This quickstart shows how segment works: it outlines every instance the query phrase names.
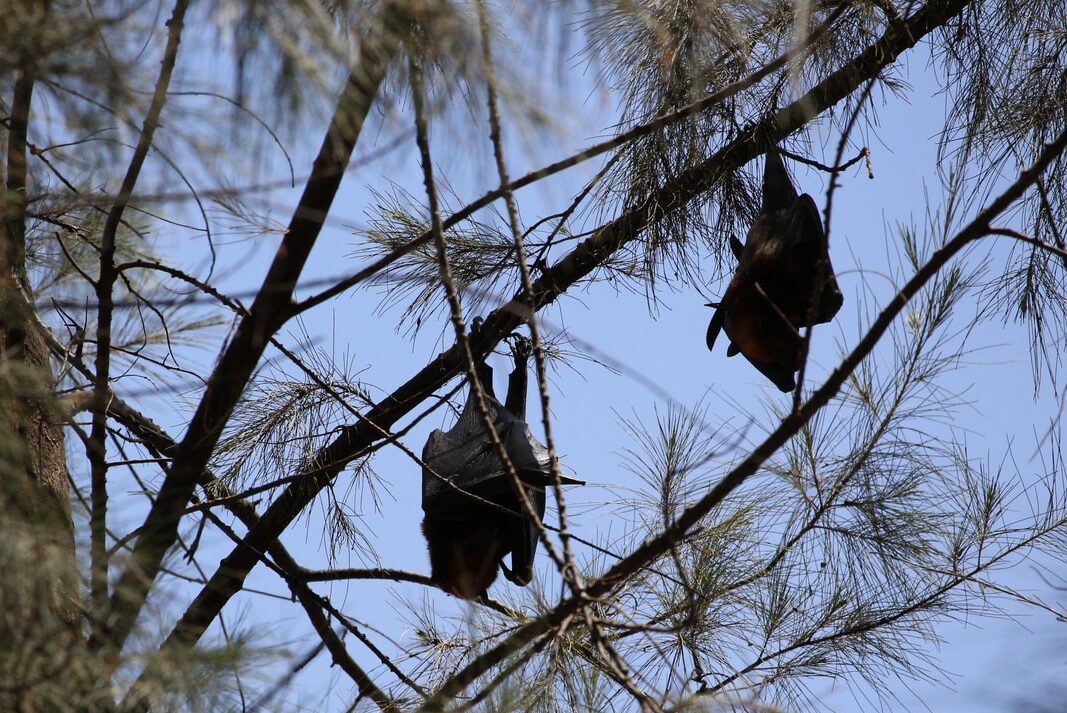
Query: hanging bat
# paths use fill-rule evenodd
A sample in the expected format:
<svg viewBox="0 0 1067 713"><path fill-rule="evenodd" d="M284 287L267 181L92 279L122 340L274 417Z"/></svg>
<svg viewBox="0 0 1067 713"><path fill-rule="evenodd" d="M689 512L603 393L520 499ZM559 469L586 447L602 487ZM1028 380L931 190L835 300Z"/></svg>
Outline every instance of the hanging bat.
<svg viewBox="0 0 1067 713"><path fill-rule="evenodd" d="M800 368L801 346L800 328L830 321L842 306L843 298L836 281L821 220L815 202L808 193L798 196L776 149L766 153L760 214L750 229L744 246L733 237L729 244L739 264L722 300L710 305L716 308L708 328L706 339L709 350L713 347L720 330L725 331L730 340L727 356L741 354L784 393L796 389L795 372Z"/></svg>
<svg viewBox="0 0 1067 713"><path fill-rule="evenodd" d="M534 556L538 541L538 529L523 509L510 478L484 428L475 401L473 386L456 425L449 431L434 430L423 449L423 532L428 544L432 581L445 591L466 600L481 597L496 578L497 565L508 580L522 587L532 581ZM545 485L550 482L550 459L547 450L532 434L525 420L528 362L531 351L529 340L517 336L513 349L515 367L510 376L505 405L494 397L491 368L482 361L477 368L489 415L539 520L543 519L546 504ZM490 506L467 494L473 494L500 507ZM449 480L455 489L434 476L433 472ZM582 482L565 477L564 483L575 484ZM503 561L510 553L511 568Z"/></svg>

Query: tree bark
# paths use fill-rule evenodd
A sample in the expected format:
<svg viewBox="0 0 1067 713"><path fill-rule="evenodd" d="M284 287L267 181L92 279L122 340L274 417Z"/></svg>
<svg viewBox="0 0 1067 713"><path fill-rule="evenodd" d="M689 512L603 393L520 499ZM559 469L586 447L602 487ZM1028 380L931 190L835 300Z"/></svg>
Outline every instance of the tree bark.
<svg viewBox="0 0 1067 713"><path fill-rule="evenodd" d="M40 333L24 295L28 290L26 269L27 135L39 53L37 41L48 10L47 2L19 2L12 10L13 19L25 28L7 127L6 160L0 218L0 570L5 573L5 586L0 589L0 681L0 710L52 710L73 682L71 661L81 645L77 573L62 418L54 392L54 379L44 335Z"/></svg>

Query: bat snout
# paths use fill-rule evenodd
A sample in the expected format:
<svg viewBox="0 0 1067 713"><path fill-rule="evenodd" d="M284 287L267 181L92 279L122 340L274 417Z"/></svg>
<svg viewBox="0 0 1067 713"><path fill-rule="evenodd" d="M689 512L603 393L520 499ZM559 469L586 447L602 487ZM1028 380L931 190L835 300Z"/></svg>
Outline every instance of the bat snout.
<svg viewBox="0 0 1067 713"><path fill-rule="evenodd" d="M837 285L835 279L831 278L824 287L821 294L815 323L826 323L830 322L841 308L843 304L843 295Z"/></svg>

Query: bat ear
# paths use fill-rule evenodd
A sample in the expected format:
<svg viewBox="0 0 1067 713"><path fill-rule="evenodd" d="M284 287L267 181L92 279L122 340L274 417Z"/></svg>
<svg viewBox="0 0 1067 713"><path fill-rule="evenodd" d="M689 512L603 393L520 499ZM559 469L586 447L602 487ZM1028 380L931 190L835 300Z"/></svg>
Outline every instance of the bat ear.
<svg viewBox="0 0 1067 713"><path fill-rule="evenodd" d="M744 246L736 236L731 235L729 241L729 245L732 252L736 259L740 260L741 256L743 252Z"/></svg>
<svg viewBox="0 0 1067 713"><path fill-rule="evenodd" d="M765 169L763 181L762 202L761 213L766 214L788 208L796 201L798 195L790 179L779 154L776 149L769 149L765 156Z"/></svg>
<svg viewBox="0 0 1067 713"><path fill-rule="evenodd" d="M713 350L714 344L723 325L724 317L724 312L720 304L715 310L708 327L706 335L706 343L709 350Z"/></svg>

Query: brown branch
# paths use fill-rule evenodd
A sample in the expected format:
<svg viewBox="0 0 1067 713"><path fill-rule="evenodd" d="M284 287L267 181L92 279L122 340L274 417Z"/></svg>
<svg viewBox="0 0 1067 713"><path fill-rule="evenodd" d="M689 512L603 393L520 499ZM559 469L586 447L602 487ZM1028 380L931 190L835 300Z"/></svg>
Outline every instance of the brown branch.
<svg viewBox="0 0 1067 713"><path fill-rule="evenodd" d="M98 304L94 390L95 400L88 449L91 475L90 548L90 598L94 624L91 641L95 647L105 646L109 615L106 522L108 500L107 485L107 397L109 393L114 284L119 274L114 263L117 231L152 144L154 134L159 125L175 63L189 0L176 0L168 23L169 31L159 74L139 138L116 199L107 217L101 236L98 278L94 284ZM117 657L119 646L112 646L108 654L113 658Z"/></svg>
<svg viewBox="0 0 1067 713"><path fill-rule="evenodd" d="M1043 181L1039 180L1037 184L1039 195L1041 199L1041 205L1042 211L1045 215L1049 229L1057 246L1065 268L1067 268L1067 245L1057 225L1056 220L1046 188Z"/></svg>
<svg viewBox="0 0 1067 713"><path fill-rule="evenodd" d="M317 580L303 576L310 571L302 567L294 560L280 541L274 541L267 550L278 564L263 560L284 579L307 613L310 621L322 640L323 646L329 648L334 661L354 679L362 694L372 698L385 710L396 710L392 703L377 687L348 654L341 639L330 627L321 610L324 606L322 598L301 583L308 581L329 581L329 577ZM109 412L121 423L139 436L149 450L162 456L178 446L159 426L118 398L112 395L109 401ZM258 515L251 504L243 500L230 500L226 508L250 529L258 520ZM232 495L226 486L217 480L213 474L205 470L198 482L206 492L220 491L225 495ZM144 704L138 700L144 689L140 678L128 694L123 710ZM240 538L215 517L215 525L238 542ZM91 372L80 361L74 360L73 364L79 371L91 377ZM75 426L75 430L85 442L89 438ZM53 351L62 350L62 346L56 343L52 345ZM181 577L177 572L169 572L174 576Z"/></svg>
<svg viewBox="0 0 1067 713"><path fill-rule="evenodd" d="M292 594L305 610L311 624L330 653L334 662L344 670L356 684L361 696L365 696L373 700L384 713L401 713L396 701L382 691L351 655L340 638L330 625L327 613L337 619L345 629L351 632L399 678L421 694L420 689L386 659L377 647L323 597L312 590L301 578L300 573L304 570L280 543L272 543L269 551L274 563L261 554L259 559L286 582ZM215 525L235 542L240 542L240 537L216 517L209 513ZM123 706L123 710L130 710L129 701L137 701L135 696L137 688L143 680L143 675L136 683ZM245 524L254 524L255 520L250 518Z"/></svg>
<svg viewBox="0 0 1067 713"><path fill-rule="evenodd" d="M1007 228L998 228L994 227L988 231L990 234L1003 236L1012 238L1053 254L1059 256L1067 265L1067 250L1053 245L1016 230Z"/></svg>
<svg viewBox="0 0 1067 713"><path fill-rule="evenodd" d="M383 568L344 568L342 569L314 570L303 569L300 573L301 578L307 582L326 582L352 580L389 580L395 582L406 582L434 586L427 575L397 569Z"/></svg>
<svg viewBox="0 0 1067 713"><path fill-rule="evenodd" d="M848 3L842 3L808 36L805 45L790 50L748 76L681 108L638 125L629 130L566 158L538 169L487 193L443 221L442 230L447 230L499 199L522 188L593 158L723 102L756 84L763 79L801 57L813 43L824 35L847 8ZM305 311L338 295L378 273L389 265L431 241L433 232L427 229L422 235L396 248L386 255L329 288L300 302L293 307L294 314Z"/></svg>
<svg viewBox="0 0 1067 713"><path fill-rule="evenodd" d="M233 409L271 337L286 320L298 278L323 225L378 88L408 23L391 3L382 8L381 21L361 44L359 61L349 75L300 200L260 290L214 370L186 434L173 453L174 462L144 523L142 534L112 596L107 635L116 651L129 635L167 550L175 541L181 515Z"/></svg>
<svg viewBox="0 0 1067 713"><path fill-rule="evenodd" d="M689 168L638 206L601 228L533 282L532 303L539 308L553 301L639 234L645 227L709 189L723 172L744 164L858 88L863 81L875 76L905 51L960 12L969 0L933 0L900 26L896 26L798 100L753 126L699 165ZM243 545L233 549L224 559L206 587L197 595L163 646L191 646L240 587L262 551L348 463L366 453L379 435L462 370L466 363L461 345L453 345L367 412L362 420L344 428L336 439L318 452L303 472L304 477L287 488L270 506L257 525L246 535ZM506 643L477 658L446 685L427 705L441 706L483 671L577 611L575 604L567 604L523 627ZM526 318L530 297L521 291L510 301L492 312L469 342L473 354L481 358ZM647 544L617 564L610 572L635 571L653 559ZM757 450L754 462L741 464L746 468L760 464L770 453ZM680 530L670 530L672 543L693 525L689 522ZM799 428L796 417L784 423L782 428ZM774 437L784 439L781 429Z"/></svg>

